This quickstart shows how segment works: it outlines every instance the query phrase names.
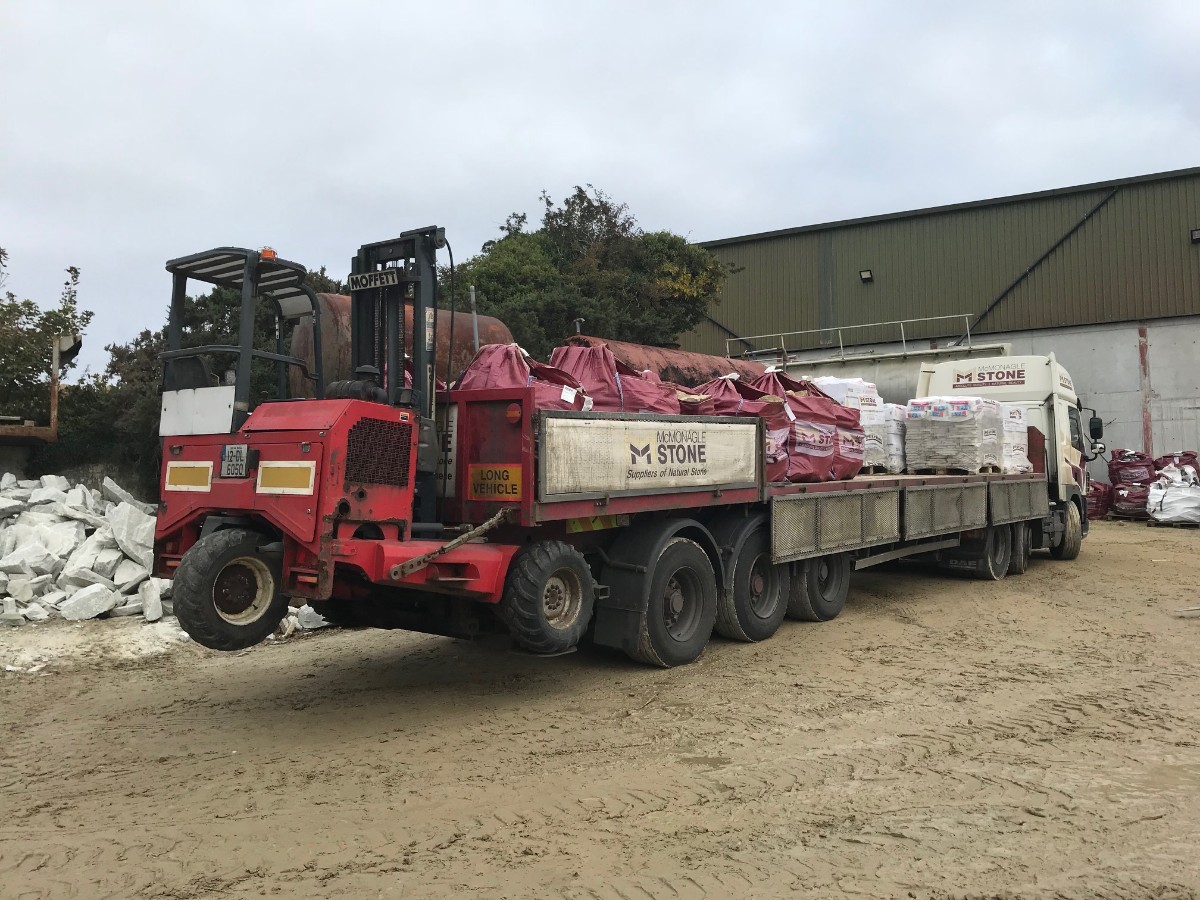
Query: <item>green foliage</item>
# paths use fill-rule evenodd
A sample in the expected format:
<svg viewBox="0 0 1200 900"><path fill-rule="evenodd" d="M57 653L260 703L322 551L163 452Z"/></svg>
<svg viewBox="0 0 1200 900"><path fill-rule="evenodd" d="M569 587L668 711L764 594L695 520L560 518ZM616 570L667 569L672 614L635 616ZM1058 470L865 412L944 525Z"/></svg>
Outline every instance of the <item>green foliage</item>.
<svg viewBox="0 0 1200 900"><path fill-rule="evenodd" d="M45 424L49 419L50 392L49 387L53 340L57 336L82 335L92 319L94 313L78 308L79 268L69 267L57 308L43 309L33 300L19 299L10 291L6 291L0 301L0 413L19 416ZM0 286L6 278L8 254L0 248ZM63 376L74 367L73 358L60 362L59 377Z"/></svg>
<svg viewBox="0 0 1200 900"><path fill-rule="evenodd" d="M717 302L728 270L709 252L670 232L643 232L625 204L616 203L603 192L590 186L577 188L559 206L544 192L542 224L536 231L525 231L529 219L525 213L512 213L501 228L502 237L486 243L481 253L458 266L457 278L460 294L470 283L476 286L479 311L501 319L530 354L543 359L574 330L574 319L583 318L583 333L620 340L659 345L670 344L701 321L712 303Z"/></svg>

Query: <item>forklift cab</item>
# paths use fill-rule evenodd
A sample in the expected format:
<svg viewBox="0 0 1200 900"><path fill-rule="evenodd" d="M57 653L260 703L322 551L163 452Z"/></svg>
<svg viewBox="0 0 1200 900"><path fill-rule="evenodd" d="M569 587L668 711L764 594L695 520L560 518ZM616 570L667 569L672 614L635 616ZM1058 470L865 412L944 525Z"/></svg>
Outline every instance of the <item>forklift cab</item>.
<svg viewBox="0 0 1200 900"><path fill-rule="evenodd" d="M299 367L307 379L313 381L316 398L323 398L320 316L315 292L303 283L307 271L302 265L278 258L275 251L223 247L169 261L165 268L174 276L168 327L168 350L159 356L165 362L160 435L230 434L240 428L250 413L252 363L256 358L276 363L278 400L287 398L287 368ZM183 312L188 299L186 291L188 279L237 290L241 295L237 344L215 344L183 348ZM315 372L302 360L284 353L283 338L285 324L311 314L313 321ZM260 298L271 305L276 323L276 350L271 352L254 348L255 307ZM214 373L209 358L215 354L234 358L233 367L223 376Z"/></svg>

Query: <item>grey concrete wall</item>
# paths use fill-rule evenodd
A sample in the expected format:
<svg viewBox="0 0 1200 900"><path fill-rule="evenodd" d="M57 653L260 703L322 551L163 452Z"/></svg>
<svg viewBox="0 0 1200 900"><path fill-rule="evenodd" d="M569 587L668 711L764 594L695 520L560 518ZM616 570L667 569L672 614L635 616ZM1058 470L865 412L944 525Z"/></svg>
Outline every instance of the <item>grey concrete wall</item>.
<svg viewBox="0 0 1200 900"><path fill-rule="evenodd" d="M1179 449L1200 449L1200 316L1135 323L1083 326L987 335L988 342L1008 344L1012 355L1053 355L1069 371L1084 405L1095 408L1105 423L1105 444L1110 448L1130 448L1160 455ZM881 392L890 402L904 402L915 390L921 359L917 356L873 360L869 357L900 352L899 344L854 348L854 352L868 355L866 360L841 362L829 359L827 350L798 355L788 368L800 374L858 375L881 384ZM1106 466L1102 461L1092 464L1092 476L1107 481Z"/></svg>

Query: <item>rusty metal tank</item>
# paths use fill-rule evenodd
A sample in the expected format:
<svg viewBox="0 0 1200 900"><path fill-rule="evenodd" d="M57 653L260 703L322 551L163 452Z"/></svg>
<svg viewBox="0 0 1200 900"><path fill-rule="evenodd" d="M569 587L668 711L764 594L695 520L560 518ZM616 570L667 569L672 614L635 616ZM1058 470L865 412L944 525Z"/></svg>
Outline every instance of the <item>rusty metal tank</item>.
<svg viewBox="0 0 1200 900"><path fill-rule="evenodd" d="M318 293L317 297L321 313L324 378L326 384L333 381L351 379L351 346L350 297L338 294ZM437 377L444 381L460 373L470 362L474 355L471 314L467 312L455 312L454 317L454 360L449 360L451 312L439 308L437 316ZM314 365L312 322L311 317L300 320L293 330L291 354ZM479 314L478 321L480 343L511 343L513 338L508 328L499 319ZM297 369L293 368L290 375L290 387L293 397L312 396L311 388ZM411 352L412 328L412 307L405 306L405 330L406 352Z"/></svg>
<svg viewBox="0 0 1200 900"><path fill-rule="evenodd" d="M563 343L584 346L606 345L618 360L639 371L649 370L655 372L664 380L686 387L695 387L716 378L736 372L745 380L754 380L766 370L760 363L674 349L630 343L583 335L575 335Z"/></svg>

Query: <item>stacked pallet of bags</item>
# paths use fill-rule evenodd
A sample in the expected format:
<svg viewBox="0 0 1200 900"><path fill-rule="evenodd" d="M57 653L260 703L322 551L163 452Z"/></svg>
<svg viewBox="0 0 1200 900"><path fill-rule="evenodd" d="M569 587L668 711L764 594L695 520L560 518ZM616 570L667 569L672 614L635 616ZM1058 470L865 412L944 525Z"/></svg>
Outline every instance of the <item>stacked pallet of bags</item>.
<svg viewBox="0 0 1200 900"><path fill-rule="evenodd" d="M514 344L493 344L482 346L455 386L459 390L478 390L532 387L534 406L538 409L557 409L583 411L592 409L592 400L575 377L554 367L533 360L522 348Z"/></svg>
<svg viewBox="0 0 1200 900"><path fill-rule="evenodd" d="M908 471L935 470L958 470L970 473L1000 469L1003 455L1001 404L994 400L976 397L926 397L910 401L906 410L905 454Z"/></svg>
<svg viewBox="0 0 1200 900"><path fill-rule="evenodd" d="M840 378L832 376L820 376L812 379L811 383L842 406L866 411L880 408L883 404L875 384L859 378Z"/></svg>
<svg viewBox="0 0 1200 900"><path fill-rule="evenodd" d="M1033 468L1028 456L1028 423L1025 409L1021 406L1001 403L1002 425L1002 470L1004 474L1020 474L1032 472Z"/></svg>
<svg viewBox="0 0 1200 900"><path fill-rule="evenodd" d="M751 383L751 387L784 400L793 421L788 440L789 465L787 479L792 482L818 482L851 479L862 469L864 454L864 436L858 409L843 407L811 382L795 380L780 372L768 371Z"/></svg>
<svg viewBox="0 0 1200 900"><path fill-rule="evenodd" d="M1089 520L1097 520L1105 518L1111 508L1113 487L1105 482L1090 481L1087 496L1087 516Z"/></svg>
<svg viewBox="0 0 1200 900"><path fill-rule="evenodd" d="M864 432L864 469L881 469L890 474L901 474L906 468L905 447L905 426L907 409L904 405L881 403L878 409L861 409L861 419Z"/></svg>
<svg viewBox="0 0 1200 900"><path fill-rule="evenodd" d="M1153 521L1165 524L1200 524L1200 480L1195 467L1191 465L1178 466L1168 463L1158 474L1157 480L1148 486L1147 513Z"/></svg>
<svg viewBox="0 0 1200 900"><path fill-rule="evenodd" d="M1149 497L1149 486L1155 479L1154 460L1146 454L1138 451L1117 448L1113 451L1108 464L1108 468L1112 490L1111 511L1121 517L1141 519L1147 518L1147 504Z"/></svg>
<svg viewBox="0 0 1200 900"><path fill-rule="evenodd" d="M792 430L793 415L783 398L768 394L740 381L736 374L719 378L692 389L693 394L704 397L714 416L761 417L764 423L765 467L767 480L774 483L787 482L790 465L789 448Z"/></svg>
<svg viewBox="0 0 1200 900"><path fill-rule="evenodd" d="M593 400L595 410L612 412L680 414L681 409L676 387L646 377L640 372L617 360L607 346L573 346L556 347L552 353L550 364L576 378Z"/></svg>

